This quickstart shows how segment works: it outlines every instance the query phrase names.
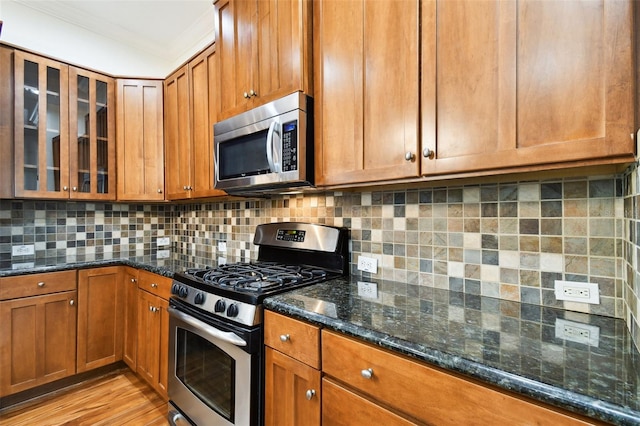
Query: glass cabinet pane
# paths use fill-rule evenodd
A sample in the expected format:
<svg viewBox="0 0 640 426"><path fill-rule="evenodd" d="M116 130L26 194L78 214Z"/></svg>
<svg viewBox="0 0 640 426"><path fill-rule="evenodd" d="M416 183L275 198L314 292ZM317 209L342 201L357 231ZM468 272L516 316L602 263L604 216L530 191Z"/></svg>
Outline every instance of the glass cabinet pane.
<svg viewBox="0 0 640 426"><path fill-rule="evenodd" d="M55 68L47 67L46 109L46 152L47 184L46 191L61 191L60 178L60 169L61 165L60 158L60 124L61 116L60 111L61 105L60 92L60 70Z"/></svg>
<svg viewBox="0 0 640 426"><path fill-rule="evenodd" d="M109 144L108 123L108 104L107 90L108 86L106 82L96 80L96 109L97 149L97 193L109 193L108 183L109 165L108 161L109 157Z"/></svg>
<svg viewBox="0 0 640 426"><path fill-rule="evenodd" d="M77 80L77 136L77 155L78 191L86 193L91 192L91 163L90 161L92 152L91 145L91 128L90 107L89 88L90 82L88 77L78 75Z"/></svg>
<svg viewBox="0 0 640 426"><path fill-rule="evenodd" d="M39 73L38 64L30 61L25 61L24 68L24 100L23 123L24 149L24 180L23 185L26 190L39 190L38 172L39 152L38 153L39 89Z"/></svg>

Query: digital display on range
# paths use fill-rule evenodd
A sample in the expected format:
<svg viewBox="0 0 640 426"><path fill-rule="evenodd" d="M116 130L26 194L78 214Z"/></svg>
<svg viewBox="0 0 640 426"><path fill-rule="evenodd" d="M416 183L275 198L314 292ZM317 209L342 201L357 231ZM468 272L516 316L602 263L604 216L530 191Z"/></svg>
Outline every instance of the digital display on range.
<svg viewBox="0 0 640 426"><path fill-rule="evenodd" d="M276 240L283 241L300 242L304 242L305 236L306 231L302 230L292 230L278 229L276 237Z"/></svg>

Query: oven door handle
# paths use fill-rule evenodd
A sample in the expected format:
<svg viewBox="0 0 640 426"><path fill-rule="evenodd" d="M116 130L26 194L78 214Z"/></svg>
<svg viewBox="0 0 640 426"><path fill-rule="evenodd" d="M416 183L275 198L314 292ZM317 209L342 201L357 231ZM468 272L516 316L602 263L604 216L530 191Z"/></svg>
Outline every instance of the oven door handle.
<svg viewBox="0 0 640 426"><path fill-rule="evenodd" d="M174 308L170 307L168 309L169 314L186 323L202 331L212 337L232 344L236 346L246 346L247 342L232 332L224 332L199 320L192 317Z"/></svg>

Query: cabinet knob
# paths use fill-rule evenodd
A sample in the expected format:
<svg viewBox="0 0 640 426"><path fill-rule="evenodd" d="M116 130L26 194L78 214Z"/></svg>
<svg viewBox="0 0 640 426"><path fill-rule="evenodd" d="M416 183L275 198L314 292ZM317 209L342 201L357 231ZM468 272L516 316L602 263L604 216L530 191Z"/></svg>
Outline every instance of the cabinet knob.
<svg viewBox="0 0 640 426"><path fill-rule="evenodd" d="M368 368L361 371L361 376L366 379L372 379L373 375L373 370L372 368Z"/></svg>
<svg viewBox="0 0 640 426"><path fill-rule="evenodd" d="M153 306L150 306L149 309L149 311L154 313L158 311L158 308Z"/></svg>
<svg viewBox="0 0 640 426"><path fill-rule="evenodd" d="M423 157L432 159L435 153L434 152L434 151L429 148L424 148L422 152L423 156Z"/></svg>
<svg viewBox="0 0 640 426"><path fill-rule="evenodd" d="M192 186L188 185L190 186L187 186L188 191L189 190L192 190L193 189Z"/></svg>
<svg viewBox="0 0 640 426"><path fill-rule="evenodd" d="M290 335L288 334L282 334L284 335L280 335L280 338L281 342L285 342L290 341Z"/></svg>
<svg viewBox="0 0 640 426"><path fill-rule="evenodd" d="M408 151L405 154L405 160L408 161L413 161L415 159L415 155L412 152Z"/></svg>
<svg viewBox="0 0 640 426"><path fill-rule="evenodd" d="M38 287L43 288L45 286L45 282L38 282L37 285Z"/></svg>
<svg viewBox="0 0 640 426"><path fill-rule="evenodd" d="M70 303L70 306L73 306L75 302L74 301L72 298L69 303Z"/></svg>
<svg viewBox="0 0 640 426"><path fill-rule="evenodd" d="M136 283L138 281L134 278L132 278L129 280L133 283Z"/></svg>
<svg viewBox="0 0 640 426"><path fill-rule="evenodd" d="M187 190L187 186L185 185L183 185L183 190Z"/></svg>
<svg viewBox="0 0 640 426"><path fill-rule="evenodd" d="M162 189L157 189L157 193L160 193L158 194L162 193Z"/></svg>
<svg viewBox="0 0 640 426"><path fill-rule="evenodd" d="M314 389L311 389L307 390L305 395L307 400L310 400L315 396L316 392Z"/></svg>
<svg viewBox="0 0 640 426"><path fill-rule="evenodd" d="M73 189L72 190L75 192L77 192L78 188L75 186L71 188Z"/></svg>
<svg viewBox="0 0 640 426"><path fill-rule="evenodd" d="M69 189L69 187L67 186L63 186L63 191L68 191Z"/></svg>
<svg viewBox="0 0 640 426"><path fill-rule="evenodd" d="M249 97L253 97L257 96L257 94L252 88L249 92Z"/></svg>
<svg viewBox="0 0 640 426"><path fill-rule="evenodd" d="M152 283L150 284L151 288L158 288L158 284L156 283Z"/></svg>
<svg viewBox="0 0 640 426"><path fill-rule="evenodd" d="M250 96L246 91L245 93L244 91L243 96L245 99L249 99L250 97Z"/></svg>

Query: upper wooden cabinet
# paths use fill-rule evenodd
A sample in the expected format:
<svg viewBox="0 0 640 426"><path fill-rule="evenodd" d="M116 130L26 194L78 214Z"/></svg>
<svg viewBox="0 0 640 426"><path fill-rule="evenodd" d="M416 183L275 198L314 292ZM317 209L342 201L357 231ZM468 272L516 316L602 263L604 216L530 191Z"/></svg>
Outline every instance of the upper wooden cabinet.
<svg viewBox="0 0 640 426"><path fill-rule="evenodd" d="M335 0L314 3L316 134L316 181L320 186L380 181L434 179L579 166L630 162L634 160L633 39L632 1L473 1L375 2Z"/></svg>
<svg viewBox="0 0 640 426"><path fill-rule="evenodd" d="M315 107L316 184L326 185L385 180L415 176L419 175L419 162L415 161L419 140L419 6L418 0L397 2L328 0L314 3Z"/></svg>
<svg viewBox="0 0 640 426"><path fill-rule="evenodd" d="M159 80L146 80L118 79L116 97L117 113L118 200L126 201L157 201L164 200L164 156L163 109L163 82Z"/></svg>
<svg viewBox="0 0 640 426"><path fill-rule="evenodd" d="M45 198L99 200L115 200L115 104L114 100L115 84L112 78L16 50L14 58L15 98L14 112L15 196Z"/></svg>
<svg viewBox="0 0 640 426"><path fill-rule="evenodd" d="M180 199L210 197L226 195L223 191L214 189L213 127L217 117L216 109L217 91L216 48L215 43L201 53L165 80L165 120L166 184L167 199Z"/></svg>
<svg viewBox="0 0 640 426"><path fill-rule="evenodd" d="M216 23L216 42L218 46L219 112L220 120L263 104L296 91L312 94L311 15L312 9L310 0L214 0Z"/></svg>
<svg viewBox="0 0 640 426"><path fill-rule="evenodd" d="M422 133L422 146L436 152L429 158L422 157L422 174L429 175L502 170L524 170L559 166L633 161L633 88L632 1L552 1L522 0L509 2L468 0L428 2L423 3Z"/></svg>
<svg viewBox="0 0 640 426"><path fill-rule="evenodd" d="M14 195L15 167L14 163L13 146L14 133L13 129L14 123L14 94L13 49L0 45L0 160L0 192L0 198L12 198Z"/></svg>

